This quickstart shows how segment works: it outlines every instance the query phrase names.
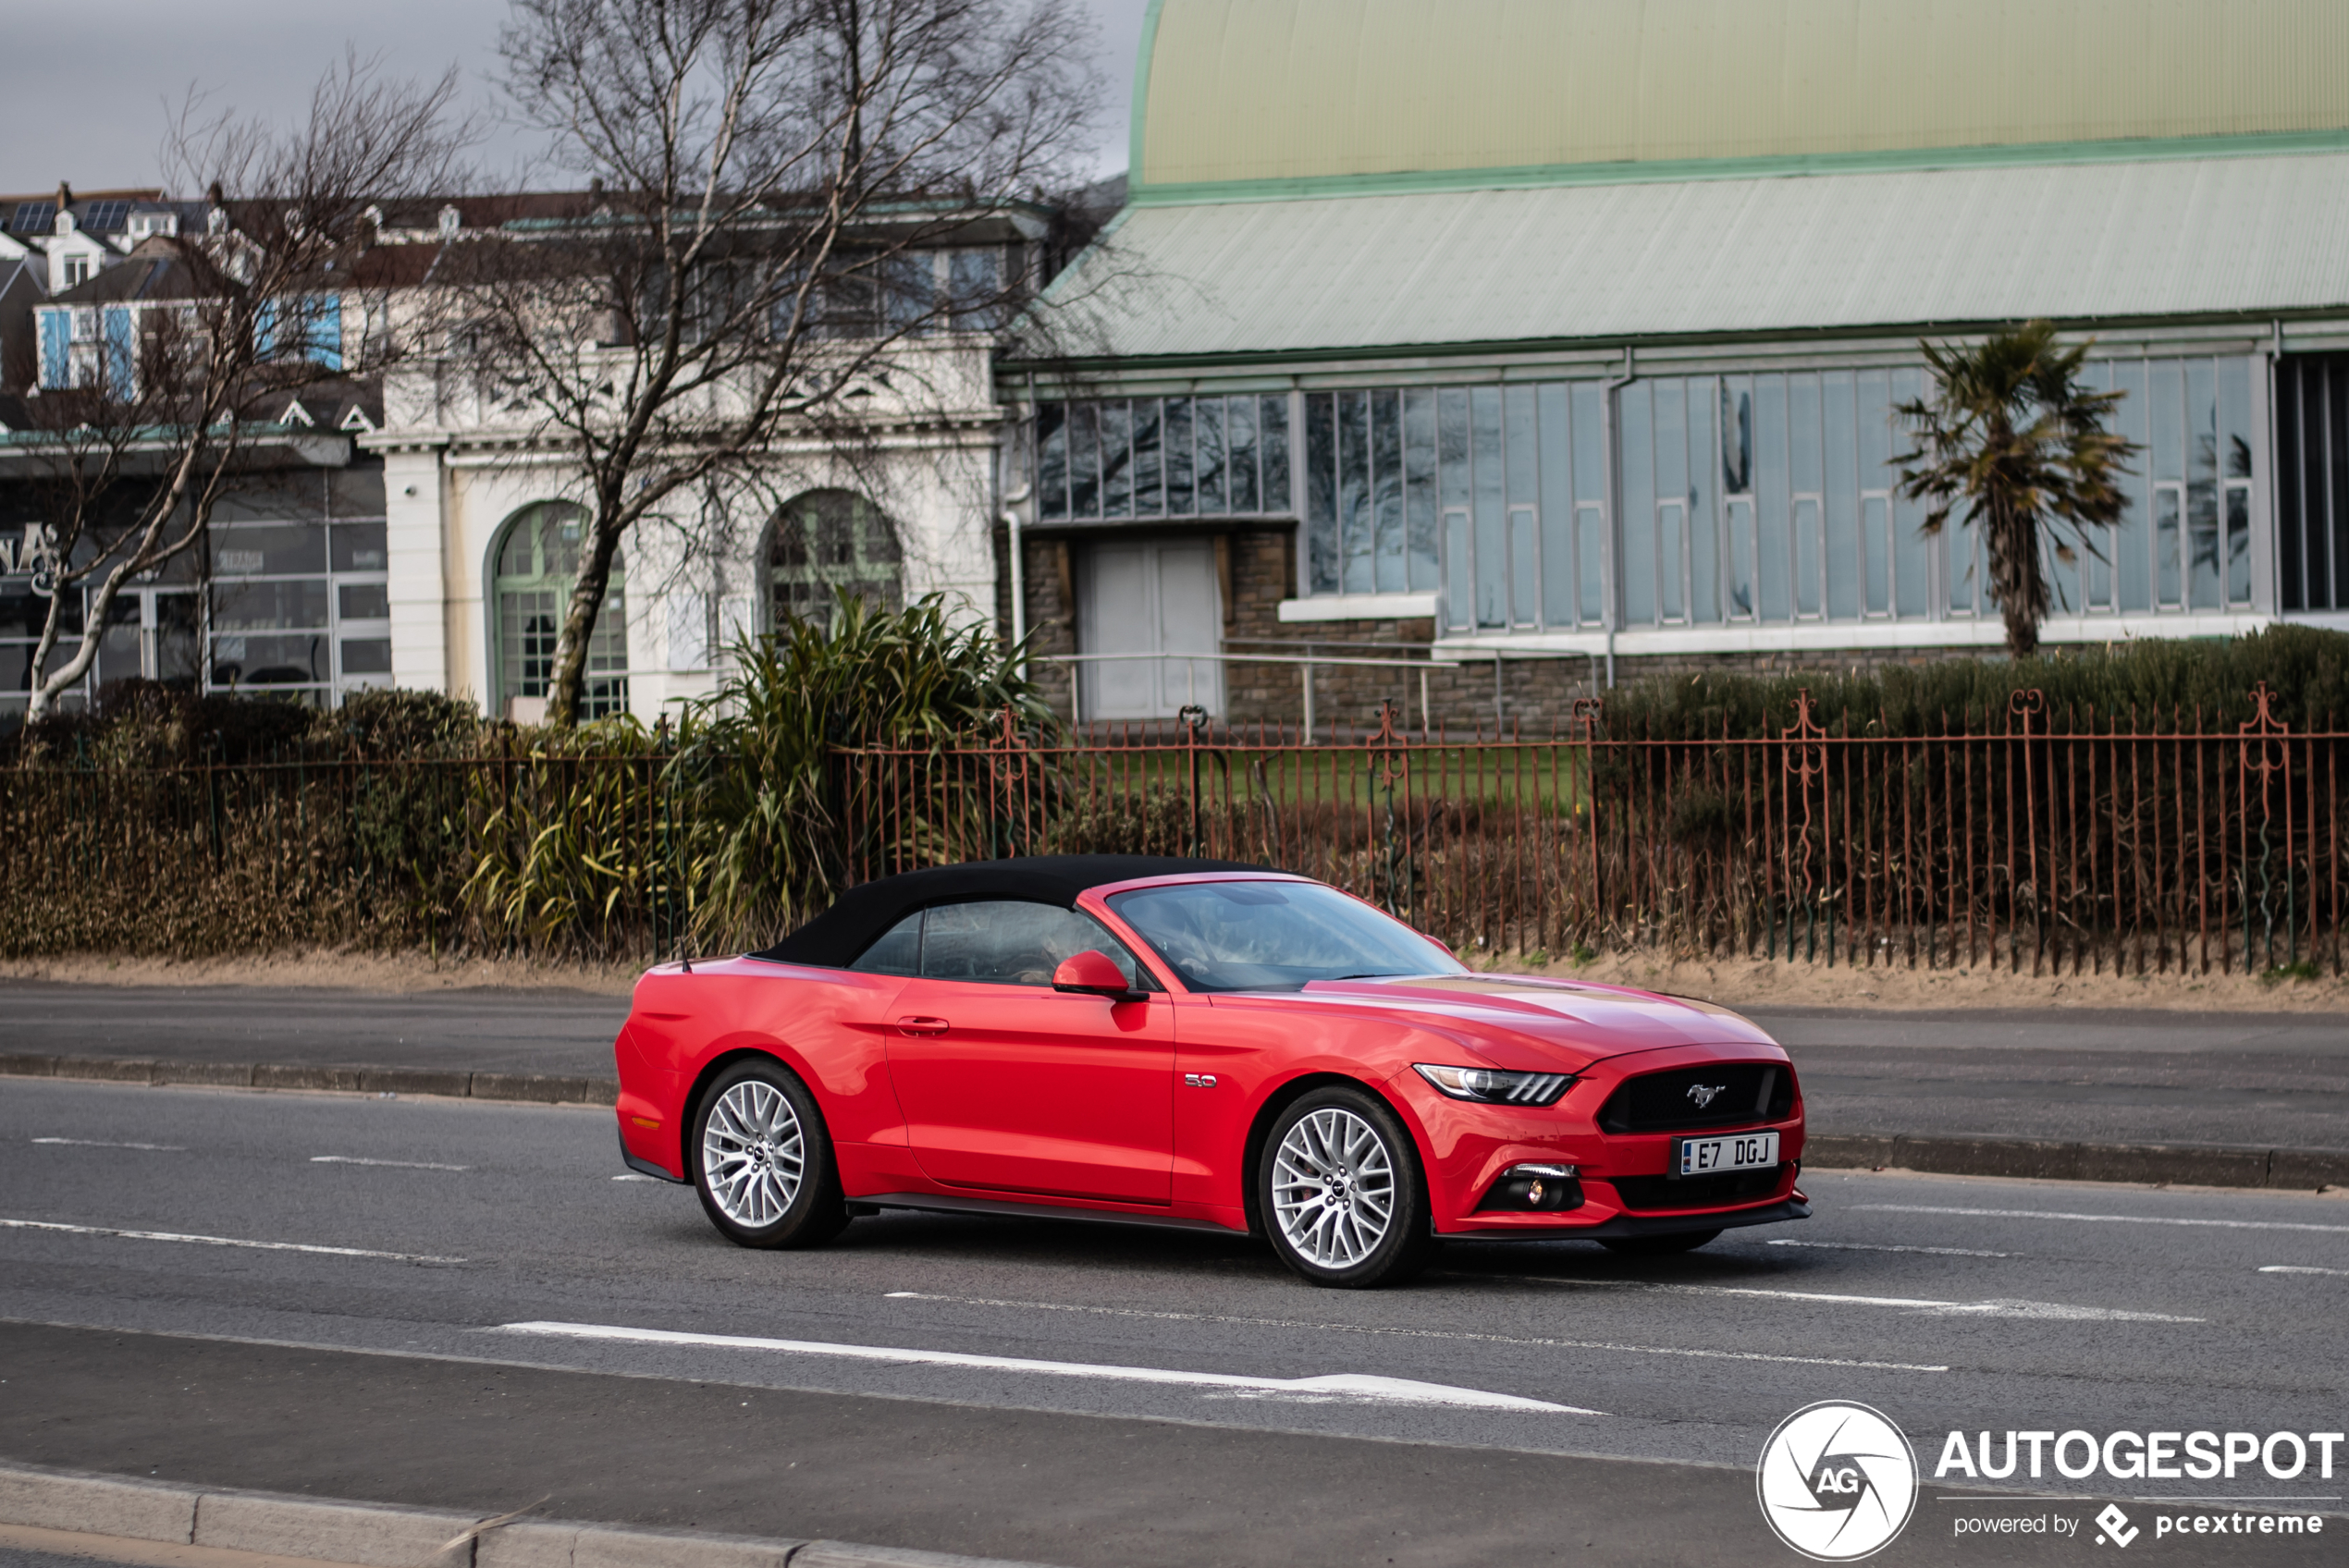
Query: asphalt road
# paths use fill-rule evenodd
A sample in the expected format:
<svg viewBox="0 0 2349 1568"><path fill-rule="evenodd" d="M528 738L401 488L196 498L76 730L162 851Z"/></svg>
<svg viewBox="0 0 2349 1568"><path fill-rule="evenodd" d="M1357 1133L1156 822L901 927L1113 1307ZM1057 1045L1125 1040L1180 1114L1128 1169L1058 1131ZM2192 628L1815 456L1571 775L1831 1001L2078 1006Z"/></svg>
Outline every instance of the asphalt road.
<svg viewBox="0 0 2349 1568"><path fill-rule="evenodd" d="M684 1189L619 1176L607 1110L2 1080L0 1102L0 1457L221 1484L500 1511L544 1498L547 1514L844 1538L1073 1565L1297 1564L1784 1561L1753 1505L1753 1458L1781 1418L1818 1399L1865 1401L1901 1423L1930 1474L1949 1430L2343 1430L2349 1365L2339 1338L2349 1290L2349 1199L2305 1194L2198 1192L1818 1172L1814 1221L1735 1234L1679 1260L1624 1260L1583 1243L1450 1246L1430 1277L1403 1291L1343 1294L1298 1285L1246 1240L1048 1222L895 1215L858 1222L833 1246L799 1254L748 1253L719 1241ZM2069 1562L2084 1542L1955 1537L1959 1517L2013 1513L2088 1518L2102 1505L2051 1475L1969 1490L1928 1480L1911 1529L1880 1562ZM2338 1562L2348 1452L2331 1477L2138 1483L2151 1495L2254 1498L2331 1514L2332 1539L2238 1541L2196 1561ZM646 1341L644 1332L781 1341L761 1346Z"/></svg>
<svg viewBox="0 0 2349 1568"><path fill-rule="evenodd" d="M478 988L402 994L348 991L327 987L133 986L15 981L0 984L0 1051L194 1060L611 1075L612 1043L628 1012L628 998L582 991Z"/></svg>
<svg viewBox="0 0 2349 1568"><path fill-rule="evenodd" d="M2349 1018L2318 1015L2011 1011L1870 1013L1817 1008L1757 1011L1753 1016L1796 1055L1815 1130L1841 1133L2012 1135L2119 1143L2178 1142L2349 1150ZM0 986L0 1052L607 1075L626 998L581 992L474 990L395 995L292 988L109 986L15 982Z"/></svg>

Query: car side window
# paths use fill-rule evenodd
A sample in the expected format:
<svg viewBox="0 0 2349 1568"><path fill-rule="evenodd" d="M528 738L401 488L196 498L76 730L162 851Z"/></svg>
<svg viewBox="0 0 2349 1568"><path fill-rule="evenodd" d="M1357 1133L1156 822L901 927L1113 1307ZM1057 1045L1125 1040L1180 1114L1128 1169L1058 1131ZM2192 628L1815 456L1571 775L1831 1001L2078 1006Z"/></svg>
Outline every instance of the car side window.
<svg viewBox="0 0 2349 1568"><path fill-rule="evenodd" d="M891 975L916 976L919 972L923 914L917 912L904 918L873 942L848 968L853 971Z"/></svg>
<svg viewBox="0 0 2349 1568"><path fill-rule="evenodd" d="M1079 912L1020 900L984 900L935 906L923 913L919 972L924 978L1049 987L1059 962L1088 949L1101 951L1116 962L1130 985L1158 989L1125 946L1091 917Z"/></svg>

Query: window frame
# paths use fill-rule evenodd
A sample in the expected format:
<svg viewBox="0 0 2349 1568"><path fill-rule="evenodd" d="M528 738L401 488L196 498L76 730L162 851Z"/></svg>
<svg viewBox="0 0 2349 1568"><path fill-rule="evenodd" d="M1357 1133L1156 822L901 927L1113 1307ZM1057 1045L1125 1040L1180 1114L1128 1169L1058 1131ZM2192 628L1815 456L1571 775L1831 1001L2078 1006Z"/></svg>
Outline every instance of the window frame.
<svg viewBox="0 0 2349 1568"><path fill-rule="evenodd" d="M502 570L506 553L519 529L541 518L554 519L565 510L576 515L584 533L588 521L587 510L574 502L551 497L532 502L515 510L495 533L486 564L485 603L490 621L489 654L493 715L503 717L515 698L543 697L545 693L522 692L524 682L508 656L509 594L549 592L567 593L571 579L562 571L548 572L544 545L535 550L536 570L528 576L510 575ZM582 696L582 718L613 717L631 711L632 666L627 633L625 551L616 549L591 645ZM620 666L596 668L596 643L603 643L607 658L616 653Z"/></svg>
<svg viewBox="0 0 2349 1568"><path fill-rule="evenodd" d="M1138 992L1163 994L1168 990L1138 951L1112 930L1100 916L1077 905L1062 905L1045 900L989 896L941 899L906 913L874 937L845 968L852 972L948 985L985 985L1049 991L1053 988L1049 979L1040 985L1025 981L929 974L928 970L929 917L938 911L984 904L1018 904L1065 914L1089 925L1102 940L1086 950L1097 950L1130 967L1129 983ZM914 967L910 974L897 969L862 968L865 959L903 929L909 920L916 923Z"/></svg>

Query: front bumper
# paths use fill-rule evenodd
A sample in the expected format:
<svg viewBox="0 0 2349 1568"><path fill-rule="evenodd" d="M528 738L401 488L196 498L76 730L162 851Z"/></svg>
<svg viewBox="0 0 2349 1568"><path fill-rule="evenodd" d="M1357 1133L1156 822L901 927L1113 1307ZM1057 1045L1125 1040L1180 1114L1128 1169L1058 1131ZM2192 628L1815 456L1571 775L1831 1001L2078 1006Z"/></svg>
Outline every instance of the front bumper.
<svg viewBox="0 0 2349 1568"><path fill-rule="evenodd" d="M1607 1133L1594 1119L1619 1076L1594 1073L1549 1109L1496 1106L1450 1100L1408 1072L1391 1081L1389 1092L1419 1125L1436 1233L1482 1239L1571 1239L1682 1233L1804 1219L1811 1212L1797 1184L1806 1124L1799 1096L1789 1115L1744 1125L1687 1129L1687 1135L1712 1135L1767 1130L1778 1133L1780 1165L1746 1182L1717 1183L1712 1179L1666 1180L1675 1132ZM1581 1203L1550 1212L1497 1211L1484 1205L1494 1184L1514 1166L1527 1163L1570 1165L1577 1169ZM1673 1064L1666 1057L1643 1060L1642 1067Z"/></svg>

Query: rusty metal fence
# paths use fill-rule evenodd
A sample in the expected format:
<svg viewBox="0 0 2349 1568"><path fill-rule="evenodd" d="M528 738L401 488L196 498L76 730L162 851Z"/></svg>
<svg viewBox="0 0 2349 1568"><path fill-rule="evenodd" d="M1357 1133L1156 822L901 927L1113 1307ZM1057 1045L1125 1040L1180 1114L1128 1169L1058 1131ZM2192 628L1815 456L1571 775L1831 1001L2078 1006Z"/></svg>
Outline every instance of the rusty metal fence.
<svg viewBox="0 0 2349 1568"><path fill-rule="evenodd" d="M1593 701L1550 736L1405 734L1391 711L1367 730L1227 729L1193 712L1171 729L1041 740L1003 727L936 750L837 750L808 827L719 820L758 809L762 781L655 732L621 753L376 762L308 759L163 768L53 763L0 769L0 954L110 950L188 955L340 946L535 953L618 963L760 945L842 885L922 865L1015 853L1097 851L1198 855L1279 865L1346 887L1461 949L1525 954L1636 948L1784 961L2065 973L2342 972L2349 874L2341 835L2349 737L2331 722L2295 732L2259 687L2245 723L2207 723L2200 714L2052 712L2037 692L2018 692L2006 712L1898 736L1863 715L1816 713L1807 694L1762 737L1627 734ZM820 840L788 870L762 867L772 845Z"/></svg>
<svg viewBox="0 0 2349 1568"><path fill-rule="evenodd" d="M0 954L22 956L88 950L201 956L342 947L534 953L595 962L647 962L675 950L692 913L684 877L690 865L669 753L554 757L522 754L383 761L306 758L151 768L109 766L81 760L0 769Z"/></svg>
<svg viewBox="0 0 2349 1568"><path fill-rule="evenodd" d="M1354 736L1217 728L1194 711L1180 730L1049 745L1004 729L948 750L844 752L840 758L851 880L961 859L1061 851L1162 852L1267 863L1344 886L1459 949L1527 953L1645 946L1702 954L1865 965L2134 974L2343 970L2343 765L2349 737L2333 725L2299 734L2275 718L2263 685L2247 723L2213 727L2195 712L2050 714L2040 692L2023 691L1988 725L1949 720L1926 733L1895 737L1859 715L1819 716L1806 692L1775 735L1695 738L1616 733L1598 702L1578 704L1571 726L1543 738L1407 736L1393 720Z"/></svg>

